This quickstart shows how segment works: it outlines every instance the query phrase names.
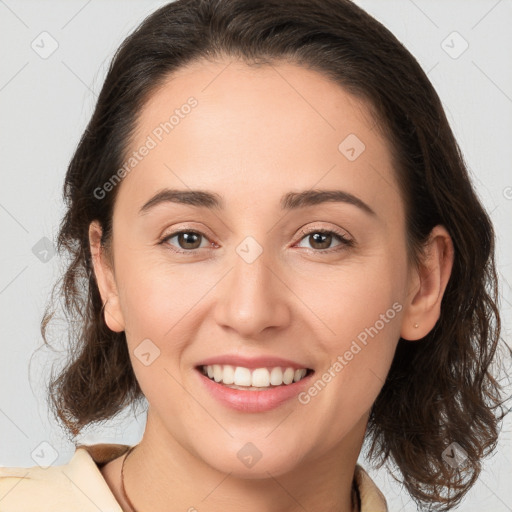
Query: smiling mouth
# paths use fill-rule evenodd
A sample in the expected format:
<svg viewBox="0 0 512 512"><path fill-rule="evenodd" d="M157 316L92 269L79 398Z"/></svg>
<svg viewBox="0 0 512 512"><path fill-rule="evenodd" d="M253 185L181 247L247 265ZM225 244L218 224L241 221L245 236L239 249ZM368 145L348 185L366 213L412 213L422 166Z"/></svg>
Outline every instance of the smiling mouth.
<svg viewBox="0 0 512 512"><path fill-rule="evenodd" d="M266 367L251 369L239 366L214 364L201 366L197 368L200 372L211 380L217 383L233 389L249 391L262 391L283 386L287 386L299 381L314 372L307 368L296 369L289 367Z"/></svg>

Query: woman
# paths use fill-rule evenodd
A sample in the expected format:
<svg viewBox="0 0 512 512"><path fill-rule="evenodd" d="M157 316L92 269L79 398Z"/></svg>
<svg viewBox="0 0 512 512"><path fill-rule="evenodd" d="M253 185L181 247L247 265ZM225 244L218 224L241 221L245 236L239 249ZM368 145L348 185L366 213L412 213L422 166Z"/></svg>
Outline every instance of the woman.
<svg viewBox="0 0 512 512"><path fill-rule="evenodd" d="M3 510L159 510L387 511L385 499L357 461L364 439L369 440L373 459L394 462L408 492L420 504L447 510L456 505L478 477L481 459L496 446L501 389L489 369L499 340L493 229L477 198L439 100L420 66L387 29L349 1L178 0L153 13L121 46L108 73L93 116L69 166L64 189L67 207L58 242L73 258L60 286L72 319L71 341L76 344L68 367L49 389L57 415L73 435L144 397L148 403L146 430L138 446L100 445L79 447L69 465L45 469L8 468L0 471ZM43 322L43 334L52 314L49 310Z"/></svg>

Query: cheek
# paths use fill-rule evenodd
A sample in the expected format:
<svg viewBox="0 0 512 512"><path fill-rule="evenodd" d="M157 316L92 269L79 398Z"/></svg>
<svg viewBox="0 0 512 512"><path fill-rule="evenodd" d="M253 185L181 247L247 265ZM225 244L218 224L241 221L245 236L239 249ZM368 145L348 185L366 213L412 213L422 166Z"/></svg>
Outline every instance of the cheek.
<svg viewBox="0 0 512 512"><path fill-rule="evenodd" d="M404 297L407 281L407 270L404 256L384 253L367 258L363 261L355 259L345 266L335 269L328 269L311 276L302 276L293 288L309 310L307 316L314 324L325 353L332 355L342 353L347 349L347 343L359 336L364 341L365 333L368 328L375 336L381 332L394 338L400 331L400 312L403 308ZM375 332L375 325L379 333Z"/></svg>
<svg viewBox="0 0 512 512"><path fill-rule="evenodd" d="M406 276L406 268L402 260L384 256L369 261L364 265L358 265L330 280L328 285L322 287L323 294L309 292L307 301L312 311L319 311L322 323L318 326L315 350L324 355L320 369L316 374L311 385L299 398L300 403L315 413L304 416L312 428L324 428L327 424L331 430L324 433L326 441L344 435L353 424L370 409L383 385L392 362L400 334Z"/></svg>
<svg viewBox="0 0 512 512"><path fill-rule="evenodd" d="M172 354L172 361L179 361L179 357L186 344L190 342L197 327L205 298L222 276L222 269L216 269L205 264L198 268L181 264L170 265L163 255L153 248L140 250L134 249L130 251L129 257L122 258L120 254L116 269L120 302L123 316L125 320L127 340L132 352L143 339L151 339L163 353Z"/></svg>
<svg viewBox="0 0 512 512"><path fill-rule="evenodd" d="M331 350L329 360L314 376L310 385L297 397L302 411L301 416L306 431L318 432L321 446L328 452L340 440L345 438L362 419L367 416L382 388L392 362L399 336L399 312L387 323L380 319L358 330L356 335L338 337L337 343L325 348ZM395 309L389 307L388 319L399 309L399 303L394 303Z"/></svg>
<svg viewBox="0 0 512 512"><path fill-rule="evenodd" d="M182 379L179 366L182 360L182 355L191 339L197 314L195 306L204 294L207 283L201 286L190 273L183 272L182 267L176 266L174 270L151 257L149 253L130 251L130 259L119 263L118 268L120 303L125 320L127 341L132 365L138 382L144 394L156 409L169 412L169 426L173 425L178 414L186 414L189 407L179 383ZM170 400L169 397L182 397L177 400Z"/></svg>

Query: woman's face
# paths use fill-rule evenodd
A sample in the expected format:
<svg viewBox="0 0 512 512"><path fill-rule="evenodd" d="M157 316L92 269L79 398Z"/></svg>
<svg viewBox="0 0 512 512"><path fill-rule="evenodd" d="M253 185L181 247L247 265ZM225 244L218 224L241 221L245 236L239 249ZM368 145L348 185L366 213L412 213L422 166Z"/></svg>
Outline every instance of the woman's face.
<svg viewBox="0 0 512 512"><path fill-rule="evenodd" d="M388 373L416 280L407 259L404 209L387 145L365 104L319 74L291 64L256 67L228 60L215 63L197 62L182 69L161 87L142 110L113 213L113 244L114 292L106 309L110 327L125 330L134 371L149 404L147 429L164 443L177 443L191 454L223 472L255 477L288 472L302 462L359 451L368 415ZM240 390L218 382L219 378L238 383ZM305 378L294 383L277 383L301 376L307 371ZM212 380L201 371L206 365L214 375ZM264 387L246 390L249 383Z"/></svg>

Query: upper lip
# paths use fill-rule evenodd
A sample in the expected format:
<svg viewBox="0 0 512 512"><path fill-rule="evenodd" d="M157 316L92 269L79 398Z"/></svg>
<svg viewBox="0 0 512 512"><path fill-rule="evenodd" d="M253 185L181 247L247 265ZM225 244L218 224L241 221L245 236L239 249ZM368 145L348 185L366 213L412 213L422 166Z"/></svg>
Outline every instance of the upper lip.
<svg viewBox="0 0 512 512"><path fill-rule="evenodd" d="M286 368L290 367L294 369L303 369L301 368L311 369L307 365L287 359L268 355L268 356L263 355L256 357L247 357L231 354L227 354L223 355L219 355L208 358L199 362L197 366L207 366L216 364L221 365L231 365L237 367L243 367L251 369L270 367L282 367Z"/></svg>

